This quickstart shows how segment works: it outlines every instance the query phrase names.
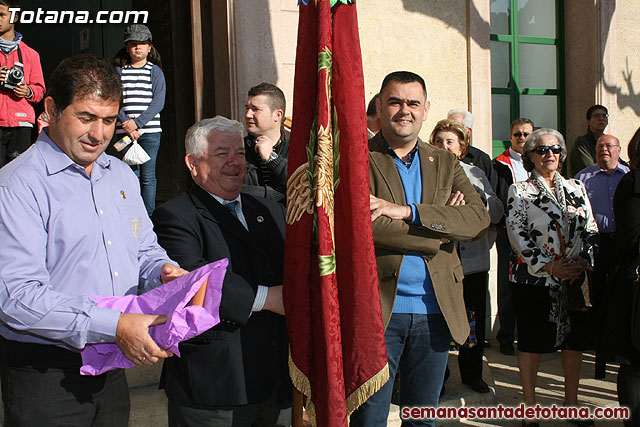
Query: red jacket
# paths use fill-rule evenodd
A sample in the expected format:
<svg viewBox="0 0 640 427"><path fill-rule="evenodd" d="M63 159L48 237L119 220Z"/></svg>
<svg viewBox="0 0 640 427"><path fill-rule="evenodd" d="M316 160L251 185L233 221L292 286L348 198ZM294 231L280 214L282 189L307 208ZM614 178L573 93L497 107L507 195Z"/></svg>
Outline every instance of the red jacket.
<svg viewBox="0 0 640 427"><path fill-rule="evenodd" d="M36 119L34 109L32 105L39 102L43 99L45 92L45 87L43 74L38 53L21 41L19 45L22 57L24 68L25 82L31 89L33 93L30 99L15 96L12 92L0 88L0 127L18 127L20 122L28 122L34 124ZM17 49L15 49L7 55L0 51L0 66L5 66L11 68L15 62L19 62Z"/></svg>

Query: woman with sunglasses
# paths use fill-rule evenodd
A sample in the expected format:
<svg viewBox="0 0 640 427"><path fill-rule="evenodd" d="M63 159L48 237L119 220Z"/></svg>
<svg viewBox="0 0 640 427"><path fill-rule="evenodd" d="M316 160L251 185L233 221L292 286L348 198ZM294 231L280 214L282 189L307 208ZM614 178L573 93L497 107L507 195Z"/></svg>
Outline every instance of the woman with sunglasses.
<svg viewBox="0 0 640 427"><path fill-rule="evenodd" d="M597 229L585 188L579 180L562 178L559 169L567 154L564 138L556 129L542 128L527 137L523 151L523 165L530 173L529 179L510 185L507 207L507 233L513 250L510 262L510 279L516 315L518 346L518 361L525 405L534 407L536 378L541 354L561 350L565 381L564 406L578 406L577 395L582 353L593 345L589 312L568 311L562 302L562 281L576 279L593 265L592 247ZM571 420L574 424L582 426L593 425L591 421ZM522 425L538 425L524 421Z"/></svg>

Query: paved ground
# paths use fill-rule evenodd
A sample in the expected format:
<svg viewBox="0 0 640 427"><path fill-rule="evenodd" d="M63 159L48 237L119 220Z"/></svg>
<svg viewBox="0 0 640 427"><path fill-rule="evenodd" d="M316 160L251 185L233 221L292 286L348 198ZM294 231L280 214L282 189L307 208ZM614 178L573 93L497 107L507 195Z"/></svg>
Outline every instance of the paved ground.
<svg viewBox="0 0 640 427"><path fill-rule="evenodd" d="M457 368L457 358L452 352L449 363L452 375L447 384L447 391L440 401L440 406L490 406L497 403L514 407L519 406L522 400L517 363L517 356L506 356L500 353L496 342L492 340L492 347L484 351L489 364L485 363L484 380L495 390L495 395L475 393L459 382L459 374ZM617 366L608 364L606 378L602 380L593 380L595 358L593 354L584 354L579 392L579 403L592 407L617 407L616 382ZM554 404L561 407L563 400L563 380L560 353L542 355L536 392L539 404L547 406ZM469 420L442 420L437 423L438 426L491 426L512 427L521 426L520 421L494 420L480 422ZM397 407L393 407L389 418L388 427L400 427ZM622 421L595 421L596 426L623 427ZM549 421L540 421L542 427L574 425L564 421Z"/></svg>
<svg viewBox="0 0 640 427"><path fill-rule="evenodd" d="M449 407L492 406L499 404L516 407L522 402L516 356L505 356L498 351L496 342L492 340L492 347L484 352L489 364L485 363L484 379L492 388L492 392L487 394L477 394L460 383L455 353L451 354L449 363L452 375L447 384L447 391L441 400L440 405ZM167 427L166 408L166 399L163 392L157 389L157 382L159 378L159 368L138 368L129 369L127 373L131 387L131 398L132 406L130 427ZM593 354L585 354L583 358L583 368L579 391L579 399L582 404L593 407L608 407L617 406L616 385L617 366L608 365L606 380L593 380L594 358ZM563 380L560 353L543 355L539 372L537 393L540 405L562 405L563 395ZM466 420L441 420L436 424L443 427L458 426L488 426L513 427L520 426L520 421L494 420L482 423ZM397 406L392 406L389 418L388 427L399 427L400 423ZM544 421L540 423L542 427L559 426L571 426L567 421ZM623 427L622 421L596 421L596 426ZM3 414L0 407L0 420Z"/></svg>

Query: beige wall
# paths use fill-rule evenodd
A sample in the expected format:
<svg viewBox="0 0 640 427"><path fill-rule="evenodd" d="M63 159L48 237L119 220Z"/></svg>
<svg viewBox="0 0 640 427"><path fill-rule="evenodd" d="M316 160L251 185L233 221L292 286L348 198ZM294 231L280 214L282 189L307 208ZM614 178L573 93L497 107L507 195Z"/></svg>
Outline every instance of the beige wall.
<svg viewBox="0 0 640 427"><path fill-rule="evenodd" d="M633 0L605 0L601 1L589 0L565 1L566 93L567 138L569 142L586 132L585 112L589 106L597 103L605 105L609 109L610 123L606 131L618 137L624 148L640 124L640 49L640 30L635 19L640 13L640 2ZM627 158L625 148L621 157Z"/></svg>
<svg viewBox="0 0 640 427"><path fill-rule="evenodd" d="M636 19L640 14L640 3L636 0L618 0L614 16L614 22L611 27L610 37L615 35L615 71L613 75L613 82L607 82L611 92L616 93L615 105L611 105L610 115L616 115L616 125L614 133L625 147L640 124L640 28ZM626 147L623 151L623 155L626 159Z"/></svg>
<svg viewBox="0 0 640 427"><path fill-rule="evenodd" d="M405 1L371 0L358 3L358 10L365 82L365 96L367 101L379 90L383 77L390 72L398 70L407 70L415 72L423 77L427 85L428 96L431 106L427 120L423 126L421 137L427 139L436 122L445 117L450 108L468 108L467 92L466 26L465 13L459 13L465 10L465 0L439 1Z"/></svg>
<svg viewBox="0 0 640 427"><path fill-rule="evenodd" d="M473 144L488 151L490 147L491 124L490 83L490 59L488 49L488 32L478 29L488 28L489 2L472 0L469 7L468 0L369 0L357 2L360 35L365 81L365 103L377 92L385 75L394 70L409 70L420 74L426 81L431 109L420 136L426 140L436 122L445 117L448 110L454 108L470 109L476 117ZM235 96L237 118L241 118L247 89L263 81L275 82L284 92L288 103L287 116L291 116L297 25L297 0L228 0L232 6L231 28L233 33L232 54L236 69ZM477 32L467 45L469 22L475 22L471 32Z"/></svg>
<svg viewBox="0 0 640 427"><path fill-rule="evenodd" d="M297 0L226 0L232 4L231 29L235 40L231 47L232 54L235 64L237 81L234 90L236 119L242 120L247 91L253 86L263 82L275 84L283 90L287 101L287 116L291 117L298 17Z"/></svg>

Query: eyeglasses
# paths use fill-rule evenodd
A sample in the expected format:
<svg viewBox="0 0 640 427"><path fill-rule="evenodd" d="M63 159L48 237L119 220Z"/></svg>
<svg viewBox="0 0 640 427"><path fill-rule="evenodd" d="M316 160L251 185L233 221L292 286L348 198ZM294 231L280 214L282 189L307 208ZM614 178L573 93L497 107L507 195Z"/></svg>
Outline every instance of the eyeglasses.
<svg viewBox="0 0 640 427"><path fill-rule="evenodd" d="M607 148L607 150L611 151L612 149L616 147L620 147L619 145L613 144L597 144L596 147L596 149L600 150L604 148Z"/></svg>
<svg viewBox="0 0 640 427"><path fill-rule="evenodd" d="M592 117L599 118L604 118L606 119L610 116L606 113L594 113L590 116Z"/></svg>
<svg viewBox="0 0 640 427"><path fill-rule="evenodd" d="M550 151L554 154L560 154L563 148L559 145L555 145L551 146L540 145L542 146L536 146L533 150L532 148L531 152L544 156Z"/></svg>
<svg viewBox="0 0 640 427"><path fill-rule="evenodd" d="M518 138L523 137L527 137L531 134L524 132L516 132L512 134L512 135Z"/></svg>

